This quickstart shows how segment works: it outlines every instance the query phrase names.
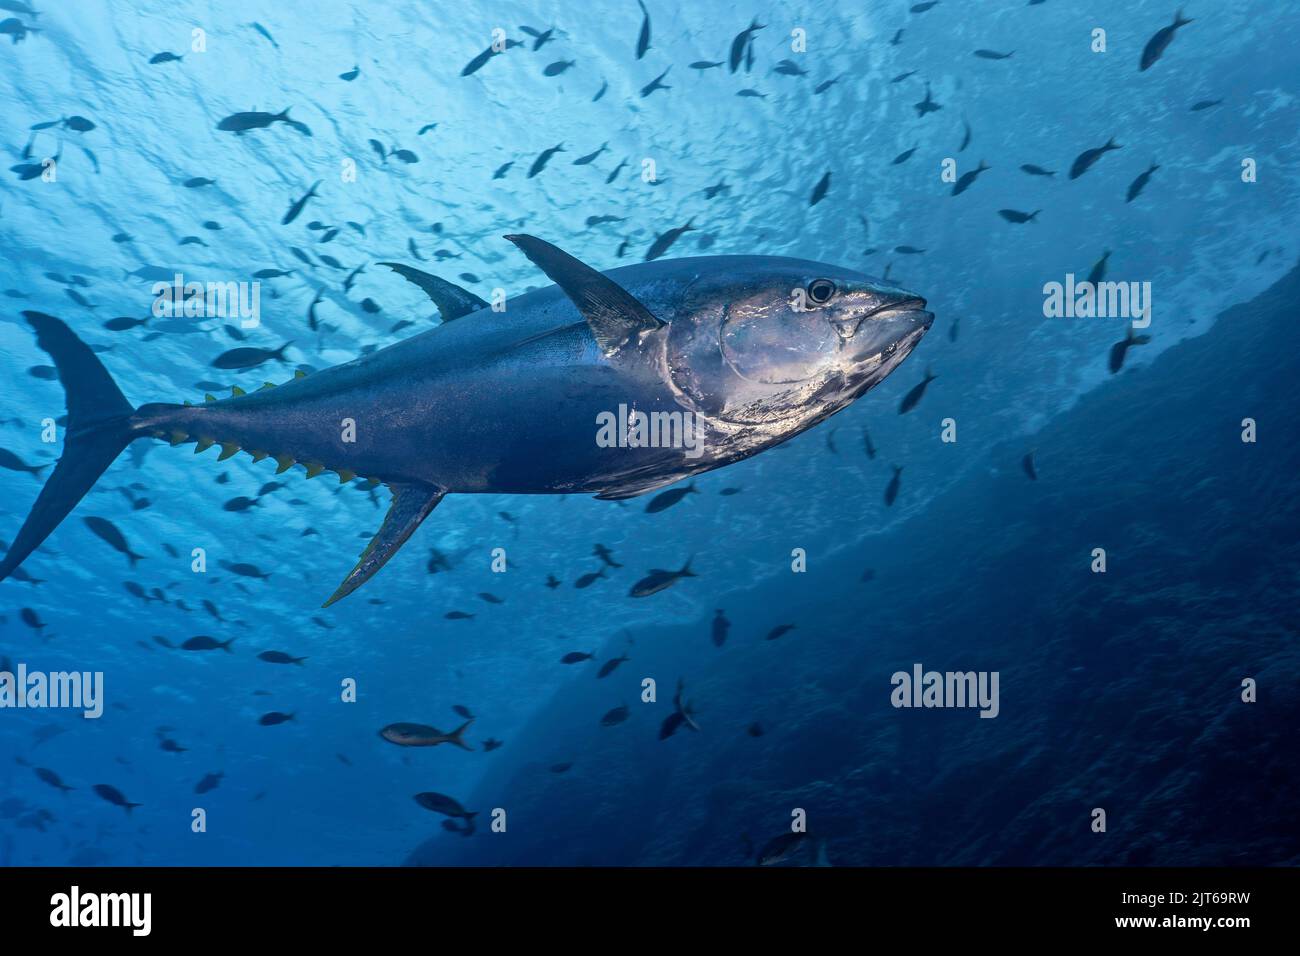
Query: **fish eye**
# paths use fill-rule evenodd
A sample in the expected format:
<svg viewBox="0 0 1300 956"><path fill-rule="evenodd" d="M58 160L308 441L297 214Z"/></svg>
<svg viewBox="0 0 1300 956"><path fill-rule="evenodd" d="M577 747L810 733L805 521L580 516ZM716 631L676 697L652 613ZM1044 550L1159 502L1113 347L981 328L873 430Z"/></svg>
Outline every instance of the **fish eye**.
<svg viewBox="0 0 1300 956"><path fill-rule="evenodd" d="M807 292L810 300L814 303L819 305L828 302L836 292L836 286L831 280L821 278L811 281L807 287Z"/></svg>

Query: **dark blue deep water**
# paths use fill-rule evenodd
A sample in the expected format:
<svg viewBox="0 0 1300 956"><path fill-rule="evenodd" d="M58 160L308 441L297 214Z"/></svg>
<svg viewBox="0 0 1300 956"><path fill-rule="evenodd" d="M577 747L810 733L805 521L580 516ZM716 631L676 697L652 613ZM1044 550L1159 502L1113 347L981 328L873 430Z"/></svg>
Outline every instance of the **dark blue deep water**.
<svg viewBox="0 0 1300 956"><path fill-rule="evenodd" d="M0 586L0 668L103 673L103 713L0 708L0 864L528 864L729 865L748 863L803 810L810 830L786 864L1297 864L1300 703L1300 426L1294 394L1300 375L1300 91L1295 3L1192 1L1163 55L1141 70L1144 46L1174 20L1176 0L965 0L787 4L649 1L650 43L639 58L637 4L36 0L0 5L0 134L8 157L0 199L0 538L8 549L61 449L62 386L21 312L56 314L92 346L133 403L194 401L337 364L437 325L434 305L379 262L404 262L488 297L548 283L501 235L529 231L601 270L641 262L658 236L690 223L666 256L785 254L885 276L926 296L937 320L914 354L874 392L786 445L695 480L695 492L663 511L581 497L450 496L384 570L346 601L321 609L384 518L388 492L233 457L142 440L119 459L49 540ZM154 273L248 283L263 269L258 326L205 317L113 322L150 315ZM1106 280L1149 284L1150 324L1113 369L1132 317L1047 316L1044 286L1087 278L1103 258ZM891 706L892 674L925 670L998 672L999 712ZM453 729L471 712L470 747L398 748L377 733L398 720ZM643 600L627 592L650 568L679 568L690 557L695 575ZM443 793L479 815L468 835L412 798ZM216 128L231 113L287 110L291 120L241 134ZM699 725L659 739L679 679ZM281 349L283 354L238 371L212 365L230 348ZM498 28L521 42L462 76ZM84 518L111 522L139 561L116 550ZM935 376L913 410L898 409L929 367ZM198 635L231 642L227 650L182 650ZM319 179L316 194L288 225L285 211ZM140 805L128 813L103 798L102 784ZM1076 156L1117 143L1074 178ZM733 70L733 38L760 23ZM731 624L720 645L710 627L718 608ZM266 650L306 659L296 665L263 661ZM955 196L954 179L988 166Z"/></svg>

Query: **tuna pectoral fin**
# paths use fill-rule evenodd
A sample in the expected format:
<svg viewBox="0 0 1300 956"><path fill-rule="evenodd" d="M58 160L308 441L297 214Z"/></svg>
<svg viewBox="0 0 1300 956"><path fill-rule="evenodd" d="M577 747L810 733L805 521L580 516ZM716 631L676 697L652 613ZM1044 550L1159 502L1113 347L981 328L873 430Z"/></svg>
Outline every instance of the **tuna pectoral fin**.
<svg viewBox="0 0 1300 956"><path fill-rule="evenodd" d="M74 507L134 437L129 420L134 411L96 355L59 319L39 312L29 311L22 313L36 331L38 345L52 356L65 389L68 417L63 454L0 566L0 580L4 579L35 550Z"/></svg>
<svg viewBox="0 0 1300 956"><path fill-rule="evenodd" d="M612 280L551 244L530 235L508 235L504 237L516 244L526 256L562 289L586 320L598 344L607 356L611 356L626 345L638 343L641 335L664 326L641 302Z"/></svg>
<svg viewBox="0 0 1300 956"><path fill-rule="evenodd" d="M438 308L444 323L471 313L488 307L488 303L469 291L431 274L398 263L382 262L378 264L388 267L423 290Z"/></svg>
<svg viewBox="0 0 1300 956"><path fill-rule="evenodd" d="M357 564L335 592L322 606L327 607L358 588L381 568L398 550L446 494L442 489L430 485L390 483L392 501L381 528L365 550Z"/></svg>

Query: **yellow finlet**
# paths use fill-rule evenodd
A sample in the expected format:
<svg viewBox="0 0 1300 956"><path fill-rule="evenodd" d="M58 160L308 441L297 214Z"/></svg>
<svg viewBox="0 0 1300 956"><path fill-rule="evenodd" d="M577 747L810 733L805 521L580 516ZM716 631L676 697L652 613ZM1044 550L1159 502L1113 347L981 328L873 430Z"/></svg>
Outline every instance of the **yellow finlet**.
<svg viewBox="0 0 1300 956"><path fill-rule="evenodd" d="M355 479L356 477L356 473L347 469L342 469L337 472L339 478L340 484L345 484Z"/></svg>
<svg viewBox="0 0 1300 956"><path fill-rule="evenodd" d="M306 377L306 373L300 369L299 370L295 370L294 379L300 379Z"/></svg>
<svg viewBox="0 0 1300 956"><path fill-rule="evenodd" d="M278 466L275 473L282 474L295 464L295 460L289 455L274 456Z"/></svg>
<svg viewBox="0 0 1300 956"><path fill-rule="evenodd" d="M221 442L222 451L217 460L220 461L228 459L237 453L240 449L237 443L231 442Z"/></svg>
<svg viewBox="0 0 1300 956"><path fill-rule="evenodd" d="M184 443L189 437L187 433L177 430L171 432L170 439L170 443L173 447Z"/></svg>
<svg viewBox="0 0 1300 956"><path fill-rule="evenodd" d="M236 385L232 385L231 388L232 397L240 397L245 395L246 393L243 389Z"/></svg>
<svg viewBox="0 0 1300 956"><path fill-rule="evenodd" d="M274 383L268 381L263 383L261 387L258 390L260 391L270 389L276 387Z"/></svg>
<svg viewBox="0 0 1300 956"><path fill-rule="evenodd" d="M214 402L218 400L213 395L209 393L205 393L204 398L204 402Z"/></svg>
<svg viewBox="0 0 1300 956"><path fill-rule="evenodd" d="M320 474L325 470L323 464L315 462L305 464L306 470L306 477L309 479L313 478Z"/></svg>
<svg viewBox="0 0 1300 956"><path fill-rule="evenodd" d="M205 451L212 446L215 442L213 438L200 437L196 445L195 454L199 454Z"/></svg>
<svg viewBox="0 0 1300 956"><path fill-rule="evenodd" d="M249 450L248 452L252 457L253 463L257 463L266 458L269 457L269 452L258 450Z"/></svg>

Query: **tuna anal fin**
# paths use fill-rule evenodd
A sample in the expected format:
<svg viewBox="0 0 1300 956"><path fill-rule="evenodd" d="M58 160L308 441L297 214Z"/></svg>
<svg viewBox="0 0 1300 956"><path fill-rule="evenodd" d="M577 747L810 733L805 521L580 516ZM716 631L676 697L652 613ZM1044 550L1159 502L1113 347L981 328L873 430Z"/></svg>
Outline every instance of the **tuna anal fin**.
<svg viewBox="0 0 1300 956"><path fill-rule="evenodd" d="M526 256L562 289L583 316L604 353L609 357L628 344L637 344L642 334L661 328L665 324L650 312L641 302L612 280L551 244L530 235L508 235L504 237L516 244Z"/></svg>
<svg viewBox="0 0 1300 956"><path fill-rule="evenodd" d="M443 322L449 321L488 307L488 303L469 291L431 274L398 263L382 262L378 264L388 267L423 290L438 308Z"/></svg>
<svg viewBox="0 0 1300 956"><path fill-rule="evenodd" d="M442 489L430 485L390 483L392 501L381 528L368 546L355 567L323 606L327 607L357 589L379 570L398 550L446 494Z"/></svg>

